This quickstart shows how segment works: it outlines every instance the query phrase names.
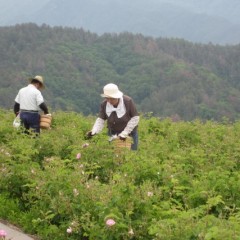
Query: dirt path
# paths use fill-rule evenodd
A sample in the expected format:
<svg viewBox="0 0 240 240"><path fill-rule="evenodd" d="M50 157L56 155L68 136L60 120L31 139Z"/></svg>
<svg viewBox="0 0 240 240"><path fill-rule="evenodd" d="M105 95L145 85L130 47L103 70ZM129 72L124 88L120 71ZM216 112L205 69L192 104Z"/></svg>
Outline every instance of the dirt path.
<svg viewBox="0 0 240 240"><path fill-rule="evenodd" d="M32 236L25 234L19 229L16 227L2 220L0 220L0 230L4 230L7 233L6 240L37 240L37 238L33 238Z"/></svg>

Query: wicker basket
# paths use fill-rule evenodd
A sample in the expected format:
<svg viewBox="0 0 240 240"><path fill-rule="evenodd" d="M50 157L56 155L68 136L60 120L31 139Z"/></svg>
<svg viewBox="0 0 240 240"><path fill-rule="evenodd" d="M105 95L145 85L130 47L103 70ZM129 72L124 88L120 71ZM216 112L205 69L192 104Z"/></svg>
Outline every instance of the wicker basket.
<svg viewBox="0 0 240 240"><path fill-rule="evenodd" d="M40 128L43 129L48 129L50 128L52 119L51 115L41 115L40 120Z"/></svg>
<svg viewBox="0 0 240 240"><path fill-rule="evenodd" d="M114 139L113 142L115 152L118 153L125 151L127 151L131 150L132 140L129 136L125 141L123 141L118 138Z"/></svg>

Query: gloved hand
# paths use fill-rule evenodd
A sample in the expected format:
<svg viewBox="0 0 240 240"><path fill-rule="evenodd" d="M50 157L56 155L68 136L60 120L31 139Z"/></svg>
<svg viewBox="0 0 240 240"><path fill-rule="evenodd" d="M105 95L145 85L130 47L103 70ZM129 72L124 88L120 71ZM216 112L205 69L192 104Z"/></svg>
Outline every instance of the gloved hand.
<svg viewBox="0 0 240 240"><path fill-rule="evenodd" d="M96 134L92 134L92 131L88 131L86 135L86 136L89 140L91 138Z"/></svg>
<svg viewBox="0 0 240 240"><path fill-rule="evenodd" d="M126 141L126 138L119 136L119 139L122 141Z"/></svg>

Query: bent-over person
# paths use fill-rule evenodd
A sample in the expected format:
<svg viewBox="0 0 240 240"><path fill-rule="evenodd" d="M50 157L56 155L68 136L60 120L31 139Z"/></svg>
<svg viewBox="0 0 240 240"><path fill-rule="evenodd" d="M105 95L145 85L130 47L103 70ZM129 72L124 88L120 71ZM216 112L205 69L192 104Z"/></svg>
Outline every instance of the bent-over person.
<svg viewBox="0 0 240 240"><path fill-rule="evenodd" d="M91 137L101 132L104 127L105 120L107 122L108 132L109 136L113 135L117 135L124 142L129 135L133 138L133 143L131 146L131 150L137 150L138 146L138 128L139 118L140 118L135 105L131 97L123 94L118 88L118 86L112 83L108 83L110 84L105 85L103 89L103 94L100 96L104 97L104 101L101 103L100 108L99 114L91 131L86 134Z"/></svg>

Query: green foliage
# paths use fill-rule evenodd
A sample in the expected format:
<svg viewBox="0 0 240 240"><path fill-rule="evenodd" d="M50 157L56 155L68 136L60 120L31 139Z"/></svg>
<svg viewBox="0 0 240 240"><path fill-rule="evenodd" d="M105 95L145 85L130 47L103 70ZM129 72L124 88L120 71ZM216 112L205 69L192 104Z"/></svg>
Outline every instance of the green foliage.
<svg viewBox="0 0 240 240"><path fill-rule="evenodd" d="M113 147L108 141L107 135L104 131L89 140L84 139L86 132L90 130L95 119L92 115L87 117L74 112L54 112L53 117L52 128L48 130L43 130L38 138L24 135L11 126L13 115L10 111L0 110L1 120L0 133L2 140L0 146L0 217L22 227L25 231L36 235L41 239L49 239L116 240L135 239L150 240L154 239L173 240L229 239L234 240L239 239L240 210L240 177L239 152L240 123L219 123L212 121L202 122L198 120L190 122L174 122L170 119L161 119L154 117L150 114L141 117L139 128L139 150L116 153ZM107 225L107 220L114 220L115 224L111 226Z"/></svg>
<svg viewBox="0 0 240 240"><path fill-rule="evenodd" d="M155 117L170 117L174 119L190 120L199 119L220 121L224 116L233 121L239 118L240 107L240 87L239 82L240 70L239 65L240 59L239 46L215 46L211 44L206 45L189 43L183 40L171 39L155 39L129 33L97 35L83 30L59 27L39 26L30 23L7 27L0 27L0 51L1 55L0 62L0 107L8 109L12 108L17 91L28 83L27 78L40 74L44 76L47 89L43 93L46 102L52 111L71 111L80 112L86 115L97 113L101 99L100 94L104 85L110 82L116 83L125 94L131 96L137 105L140 112L153 112Z"/></svg>

